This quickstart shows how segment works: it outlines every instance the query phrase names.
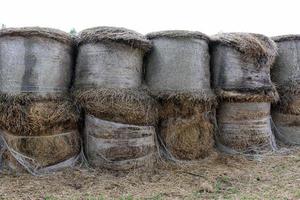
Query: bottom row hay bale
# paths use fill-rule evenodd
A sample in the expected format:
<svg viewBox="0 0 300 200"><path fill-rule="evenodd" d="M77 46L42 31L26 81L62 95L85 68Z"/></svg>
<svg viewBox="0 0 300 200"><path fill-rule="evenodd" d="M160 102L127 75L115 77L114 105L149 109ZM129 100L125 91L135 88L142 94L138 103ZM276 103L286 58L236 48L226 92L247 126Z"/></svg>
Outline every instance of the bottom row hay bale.
<svg viewBox="0 0 300 200"><path fill-rule="evenodd" d="M53 170L60 168L64 166L69 166L73 164L69 160L79 156L81 148L81 142L78 130L78 124L79 115L75 106L70 100L53 97L49 98L37 97L31 95L13 96L15 97L2 95L0 101L0 134L3 146L2 162L12 170L21 171L21 169L25 169L33 174L37 174L42 171L47 172L46 168Z"/></svg>
<svg viewBox="0 0 300 200"><path fill-rule="evenodd" d="M178 101L174 100L162 100L161 104L162 106L160 113L159 134L160 139L170 156L176 159L181 160L189 160L203 158L209 155L212 151L214 145L213 134L214 130L215 112L212 108L200 103L198 104L194 104L188 101Z"/></svg>
<svg viewBox="0 0 300 200"><path fill-rule="evenodd" d="M272 118L274 122L275 128L274 132L277 138L278 139L283 142L287 144L298 145L300 145L300 115L291 114L281 113L276 110L272 112Z"/></svg>
<svg viewBox="0 0 300 200"><path fill-rule="evenodd" d="M272 116L274 123L274 133L277 139L287 144L300 145L300 86L300 82L297 80L289 80L291 81L285 82L278 86L278 91L280 96L280 100L277 105L273 105Z"/></svg>
<svg viewBox="0 0 300 200"><path fill-rule="evenodd" d="M18 136L10 134L4 131L1 132L1 136L3 140L4 145L2 147L3 152L2 160L9 168L17 171L21 171L25 169L32 173L40 171L47 171L47 169L53 168L55 171L55 165L57 165L57 168L65 166L62 163L68 160L73 161L79 155L81 148L80 136L78 130L53 135L35 136ZM66 163L66 167L71 165L74 163Z"/></svg>
<svg viewBox="0 0 300 200"><path fill-rule="evenodd" d="M86 115L85 120L84 135L85 153L90 164L94 167L101 167L113 170L126 170L140 168L152 168L156 156L155 129L153 126L140 126L118 123L102 120L90 115Z"/></svg>
<svg viewBox="0 0 300 200"><path fill-rule="evenodd" d="M216 137L219 147L222 147L222 150L229 153L233 153L237 152L242 153L247 153L251 154L274 150L276 147L271 127L270 114L270 106L271 106L269 102L223 102L220 106L217 112L218 126L219 129Z"/></svg>

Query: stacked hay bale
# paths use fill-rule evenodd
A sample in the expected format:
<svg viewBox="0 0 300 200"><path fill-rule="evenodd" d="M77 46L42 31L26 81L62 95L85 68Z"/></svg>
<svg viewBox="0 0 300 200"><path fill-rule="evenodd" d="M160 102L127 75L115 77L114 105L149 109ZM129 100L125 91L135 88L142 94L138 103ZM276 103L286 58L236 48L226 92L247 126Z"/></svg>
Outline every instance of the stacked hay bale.
<svg viewBox="0 0 300 200"><path fill-rule="evenodd" d="M277 100L278 96L270 78L270 68L277 54L275 43L265 36L257 34L239 33L227 33L215 35L212 39L211 46L213 77L213 84L217 94L221 101L220 106L217 112L217 118L219 131L216 136L218 146L224 151L231 153L262 153L276 148L270 124L270 103Z"/></svg>
<svg viewBox="0 0 300 200"><path fill-rule="evenodd" d="M148 34L147 38L151 40L153 45L153 49L147 56L145 66L145 80L153 96L160 102L161 106L159 117L160 118L159 127L159 137L169 156L181 160L191 160L206 157L211 151L214 144L213 137L214 125L213 127L215 104L215 96L210 86L210 68L209 64L210 60L208 43L209 39L207 36L199 32L179 31L163 31Z"/></svg>
<svg viewBox="0 0 300 200"><path fill-rule="evenodd" d="M115 170L126 170L134 168L146 167L150 167L154 160L155 154L155 129L152 125L156 123L156 118L157 109L155 105L155 101L142 89L142 72L143 54L151 48L150 42L143 36L133 31L122 28L108 27L97 27L82 31L79 35L78 48L78 53L74 89L74 96L85 112L84 141L87 158L91 165L97 167L103 167Z"/></svg>
<svg viewBox="0 0 300 200"><path fill-rule="evenodd" d="M271 71L271 75L272 79L276 85L279 93L280 99L279 103L276 106L275 104L272 113L272 117L276 126L275 133L278 139L288 144L300 145L300 59L300 35L287 35L283 36L279 36L272 38L277 44L278 48L278 56L275 61L275 63Z"/></svg>
<svg viewBox="0 0 300 200"><path fill-rule="evenodd" d="M30 28L14 28L2 29L0 32L0 68L1 72L0 79L0 133L3 145L2 152L2 160L6 166L15 169L26 168L30 173L37 174L52 171L64 167L72 165L76 159L80 151L80 140L77 128L78 115L74 106L68 98L68 93L72 72L72 48L73 44L72 39L68 34L58 30L43 28L34 27Z"/></svg>

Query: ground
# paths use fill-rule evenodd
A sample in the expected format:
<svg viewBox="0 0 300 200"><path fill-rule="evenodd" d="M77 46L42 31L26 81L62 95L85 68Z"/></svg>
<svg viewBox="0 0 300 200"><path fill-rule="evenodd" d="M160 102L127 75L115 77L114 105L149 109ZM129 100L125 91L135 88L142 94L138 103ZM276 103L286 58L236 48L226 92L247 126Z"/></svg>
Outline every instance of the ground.
<svg viewBox="0 0 300 200"><path fill-rule="evenodd" d="M167 199L242 199L246 200L259 199L280 199L295 200L300 199L300 148L284 149L279 152L266 155L260 159L251 160L247 159L242 156L231 156L225 155L215 152L207 159L191 163L180 163L174 164L162 161L155 167L153 171L143 172L136 171L128 173L95 170L84 168L77 168L73 170L67 170L50 175L39 177L34 177L28 174L14 175L1 175L0 180L0 199L43 199L47 200L66 199L76 199L97 200L112 199L121 200L144 199L152 200Z"/></svg>

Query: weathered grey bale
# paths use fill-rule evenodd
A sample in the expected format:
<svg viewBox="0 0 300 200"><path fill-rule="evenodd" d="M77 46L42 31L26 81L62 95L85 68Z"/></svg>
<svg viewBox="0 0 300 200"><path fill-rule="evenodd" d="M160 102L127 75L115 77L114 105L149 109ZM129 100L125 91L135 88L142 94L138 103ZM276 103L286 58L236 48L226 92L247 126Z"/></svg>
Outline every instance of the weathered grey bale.
<svg viewBox="0 0 300 200"><path fill-rule="evenodd" d="M276 129L275 133L277 138L282 141L288 144L293 144L300 145L300 133L299 135L300 127L299 119L300 113L300 61L299 63L300 55L300 35L285 35L271 38L277 43L278 49L278 55L276 59L273 67L271 71L272 79L276 85L279 93L280 99L277 105L274 105L274 110L272 114Z"/></svg>
<svg viewBox="0 0 300 200"><path fill-rule="evenodd" d="M271 38L276 42L276 43L278 47L278 55L272 68L271 72L272 76L272 80L276 85L280 87L282 85L289 84L291 80L292 81L300 81L300 61L299 63L300 55L300 35L287 35L283 36L279 36Z"/></svg>
<svg viewBox="0 0 300 200"><path fill-rule="evenodd" d="M165 99L168 98L185 98L191 100L197 99L205 102L210 101L214 98L214 96L210 86L210 69L209 64L210 60L208 43L209 37L199 32L179 31L163 31L148 34L147 38L151 40L153 45L153 50L146 56L145 71L145 80L150 89L151 93L156 97Z"/></svg>
<svg viewBox="0 0 300 200"><path fill-rule="evenodd" d="M129 170L135 168L151 168L155 160L155 152L156 148L155 143L155 128L151 126L137 126L117 123L101 120L90 115L86 115L85 120L84 136L85 144L85 153L90 164L95 167L102 167L114 170Z"/></svg>
<svg viewBox="0 0 300 200"><path fill-rule="evenodd" d="M6 94L17 95L23 93L33 93L36 95L60 94L68 91L71 78L72 68L72 38L68 34L58 30L46 28L32 27L26 28L9 28L0 30L0 92Z"/></svg>
<svg viewBox="0 0 300 200"><path fill-rule="evenodd" d="M115 122L122 123L138 125L154 125L157 123L158 115L158 109L157 102L152 98L146 92L134 89L114 88L93 88L89 89L84 89L76 90L73 94L75 98L78 105L84 110L86 114L92 115L98 118Z"/></svg>
<svg viewBox="0 0 300 200"><path fill-rule="evenodd" d="M167 152L172 158L183 160L192 160L206 157L211 152L213 145L213 133L214 129L212 120L208 117L208 113L212 113L216 103L214 94L210 86L210 66L209 45L208 47L209 37L199 32L179 31L163 31L148 34L147 38L151 40L153 45L152 51L146 56L145 63L145 77L146 83L153 97L159 100L161 107L159 114L159 137Z"/></svg>
<svg viewBox="0 0 300 200"><path fill-rule="evenodd" d="M142 71L143 57L144 53L150 49L151 45L149 41L143 36L133 31L122 28L108 27L97 27L95 28L87 29L79 33L78 52L76 70L75 88L89 88L93 87L102 88L140 88L142 81Z"/></svg>
<svg viewBox="0 0 300 200"><path fill-rule="evenodd" d="M216 136L217 143L221 150L230 153L258 154L275 149L276 147L274 140L270 122L270 103L266 102L261 102L257 103L249 102L251 103L245 102L241 103L237 102L223 102L220 106L217 112L218 126L219 130Z"/></svg>
<svg viewBox="0 0 300 200"><path fill-rule="evenodd" d="M224 34L219 34L212 37L211 46L211 63L213 74L213 86L216 90L219 93L223 91L251 92L253 93L274 91L274 89L270 77L270 68L274 61L277 53L276 44L267 37L259 34L241 33L222 33Z"/></svg>

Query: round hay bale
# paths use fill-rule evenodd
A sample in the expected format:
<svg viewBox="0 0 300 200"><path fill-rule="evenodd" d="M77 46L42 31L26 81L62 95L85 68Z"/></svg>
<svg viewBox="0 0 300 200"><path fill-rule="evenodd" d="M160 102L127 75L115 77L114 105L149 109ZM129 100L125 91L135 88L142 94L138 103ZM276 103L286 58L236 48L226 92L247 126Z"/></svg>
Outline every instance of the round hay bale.
<svg viewBox="0 0 300 200"><path fill-rule="evenodd" d="M59 94L68 92L72 71L72 39L70 35L64 32L54 29L34 27L29 27L27 28L6 28L0 30L0 68L1 72L0 81L0 92L6 94L17 95L23 93L33 93L37 95Z"/></svg>
<svg viewBox="0 0 300 200"><path fill-rule="evenodd" d="M287 144L300 145L300 115L291 114L287 114L281 113L277 111L272 111L272 118L276 126L274 133L275 133L276 138L283 142Z"/></svg>
<svg viewBox="0 0 300 200"><path fill-rule="evenodd" d="M3 157L2 155L3 163L7 164L10 169L16 171L21 171L25 169L32 173L42 170L46 172L46 168L50 169L51 168L59 167L59 163L62 163L69 160L74 157L77 157L80 152L80 139L79 132L75 130L71 131L54 135L34 136L17 136L1 130L1 136L5 141L5 149L1 148L5 151Z"/></svg>
<svg viewBox="0 0 300 200"><path fill-rule="evenodd" d="M127 170L135 168L151 168L155 160L155 152L156 148L155 143L155 128L151 126L139 126L116 123L108 121L101 120L90 115L87 115L85 121L84 135L85 145L85 151L90 164L95 167L102 167L114 170Z"/></svg>
<svg viewBox="0 0 300 200"><path fill-rule="evenodd" d="M279 93L280 99L279 103L276 105L274 105L274 110L272 114L276 129L275 134L277 138L285 143L290 144L300 145L300 136L299 132L300 128L299 118L300 114L300 62L299 64L300 54L299 52L300 48L300 35L285 35L271 38L277 43L278 49L278 55L276 59L271 71L272 79L276 85Z"/></svg>
<svg viewBox="0 0 300 200"><path fill-rule="evenodd" d="M297 106L297 98L300 94L300 62L299 64L300 55L299 51L300 47L300 35L286 35L282 36L278 36L272 38L276 43L278 47L278 55L272 68L271 73L272 79L276 85L280 96L280 100L279 104L277 108L286 113L291 113L298 114L296 112L299 110Z"/></svg>
<svg viewBox="0 0 300 200"><path fill-rule="evenodd" d="M290 83L290 81L300 81L300 65L299 61L300 57L300 35L286 35L282 36L279 36L271 38L276 42L278 49L278 55L272 68L271 73L272 77L272 81L278 86L284 85Z"/></svg>
<svg viewBox="0 0 300 200"><path fill-rule="evenodd" d="M277 53L276 45L272 40L265 36L259 34L243 33L222 33L212 37L211 46L211 56L212 54L211 62L213 74L213 85L217 90L217 92L225 91L248 92L257 93L262 91L267 92L272 91L274 87L270 78L270 68L274 61Z"/></svg>
<svg viewBox="0 0 300 200"><path fill-rule="evenodd" d="M146 92L135 90L137 89L111 89L99 88L97 89L88 89L76 90L73 94L77 102L84 110L86 114L89 114L102 119L122 123L138 125L154 125L157 123L158 113L158 107L156 101L149 96Z"/></svg>
<svg viewBox="0 0 300 200"><path fill-rule="evenodd" d="M143 57L144 53L150 49L151 44L144 36L133 31L122 28L110 27L97 27L95 28L87 29L79 33L78 50L76 69L75 89L90 88L137 88L141 86L142 80L142 71Z"/></svg>
<svg viewBox="0 0 300 200"><path fill-rule="evenodd" d="M210 60L208 43L209 37L199 32L181 31L177 31L164 31L147 34L147 38L151 40L153 45L152 51L147 55L145 63L145 80L150 89L150 91L155 97L163 99L170 98L183 98L193 100L199 100L203 102L214 101L214 95L210 86L210 67L209 62Z"/></svg>
<svg viewBox="0 0 300 200"><path fill-rule="evenodd" d="M238 152L248 154L263 153L263 152L272 150L276 147L275 145L270 123L270 103L266 102L225 102L221 104L217 112L218 126L219 130L216 139L219 146L223 147L223 151L231 153L232 152Z"/></svg>
<svg viewBox="0 0 300 200"><path fill-rule="evenodd" d="M214 123L215 117L214 113L211 109L207 109L206 105L202 104L190 104L185 102L163 101L161 110L160 115L159 136L163 145L166 149L167 153L172 154L169 156L179 160L191 160L196 159L203 158L209 155L212 151L214 144L213 136L214 128Z"/></svg>
<svg viewBox="0 0 300 200"><path fill-rule="evenodd" d="M77 129L77 123L79 118L79 114L76 109L75 105L68 100L56 99L48 100L41 97L40 99L36 98L33 100L29 98L20 98L8 97L0 100L0 129L8 131L10 134L17 135L27 136L32 135L38 136L45 135L50 135Z"/></svg>

